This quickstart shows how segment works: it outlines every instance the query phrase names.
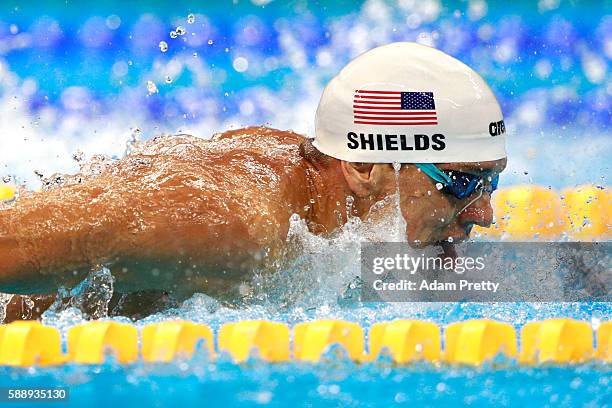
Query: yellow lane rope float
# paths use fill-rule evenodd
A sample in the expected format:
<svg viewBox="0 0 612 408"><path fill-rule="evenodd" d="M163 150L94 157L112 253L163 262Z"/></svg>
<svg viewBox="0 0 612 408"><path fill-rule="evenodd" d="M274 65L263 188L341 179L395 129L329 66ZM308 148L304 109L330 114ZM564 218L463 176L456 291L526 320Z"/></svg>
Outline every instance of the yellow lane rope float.
<svg viewBox="0 0 612 408"><path fill-rule="evenodd" d="M271 362L298 361L316 364L333 345L341 347L349 358L357 362L373 361L384 351L398 364L420 361L472 366L479 366L500 356L527 365L584 363L594 359L604 363L612 363L612 322L601 322L595 333L589 323L565 318L526 323L518 333L511 324L485 319L474 319L450 324L443 328L433 323L415 320L398 320L371 325L368 335L369 354L365 350L365 330L356 323L338 320L318 320L296 324L292 330L284 323L259 320L226 323L219 329L215 348L213 331L206 325L185 321L171 321L146 325L139 330L134 325L108 321L96 321L74 326L67 332L67 354L62 353L60 331L35 321L22 321L0 326L0 365L25 367L34 365L45 366L69 362L83 364L101 364L111 353L119 363L127 364L141 359L146 362L168 362L178 358L189 358L198 350L204 350L212 360L220 353L228 353L236 363L242 363L254 355L263 360ZM598 345L594 348L594 334Z"/></svg>

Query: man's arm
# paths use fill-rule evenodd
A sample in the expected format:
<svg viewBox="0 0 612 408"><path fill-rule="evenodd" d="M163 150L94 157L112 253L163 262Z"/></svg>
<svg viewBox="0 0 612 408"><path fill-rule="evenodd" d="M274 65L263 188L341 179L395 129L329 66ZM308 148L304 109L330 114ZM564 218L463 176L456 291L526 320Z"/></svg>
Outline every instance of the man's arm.
<svg viewBox="0 0 612 408"><path fill-rule="evenodd" d="M70 297L61 298L59 308L78 307L85 317L94 318L109 316L127 316L133 319L140 319L168 308L178 306L173 298L163 291L142 291L128 294L114 293L103 311L99 302L89 304ZM56 295L10 295L0 294L1 297L10 296L10 300L5 305L0 302L0 324L4 324L19 320L35 320L41 318L42 314L54 304L57 299Z"/></svg>
<svg viewBox="0 0 612 408"><path fill-rule="evenodd" d="M178 214L190 195L201 193L187 185L178 165L177 174L172 174L174 157L161 155L156 157L140 156L125 158L97 177L86 179L81 183L68 185L44 192L28 193L18 199L13 205L0 209L0 290L11 293L54 293L59 286L72 286L83 279L92 266L120 261L163 256L168 248L164 248L173 234L172 227L181 220Z"/></svg>
<svg viewBox="0 0 612 408"><path fill-rule="evenodd" d="M117 189L118 180L114 174L104 174L98 178L88 180L81 184L69 185L45 192L27 193L10 207L0 209L0 289L11 293L53 293L59 285L72 285L84 277L90 265L107 257L115 255L112 246L120 247L133 218L129 205L136 204L122 189Z"/></svg>
<svg viewBox="0 0 612 408"><path fill-rule="evenodd" d="M48 191L23 195L12 206L0 209L0 292L54 294L59 286L72 286L81 280L94 265L109 265L120 290L126 292L142 290L205 291L216 276L222 283L237 277L251 269L256 260L262 261L258 251L282 240L286 232L288 215L272 213L267 209L275 194L262 190L258 184L249 185L250 175L240 178L241 169L191 156L187 158L161 154L157 155L133 155L123 159L97 177Z"/></svg>

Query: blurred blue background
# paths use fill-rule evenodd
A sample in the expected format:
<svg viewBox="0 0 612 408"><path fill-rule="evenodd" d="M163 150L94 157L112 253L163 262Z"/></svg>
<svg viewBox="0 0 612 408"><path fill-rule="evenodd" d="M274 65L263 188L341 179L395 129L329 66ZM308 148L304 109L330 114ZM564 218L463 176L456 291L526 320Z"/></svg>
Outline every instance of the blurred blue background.
<svg viewBox="0 0 612 408"><path fill-rule="evenodd" d="M266 0L201 2L107 1L94 4L89 2L28 2L13 0L3 2L0 11L0 176L14 175L20 181L35 181L34 169L43 174L74 170L73 154L122 156L127 141L162 133L187 132L203 137L233 127L260 123L313 136L314 113L323 87L351 58L373 47L395 41L416 41L439 48L470 65L488 81L501 102L510 134L511 164L505 180L509 183L536 182L557 186L589 182L606 184L611 174L609 164L612 85L608 69L612 55L612 6L610 1L490 1L384 0L311 2Z"/></svg>

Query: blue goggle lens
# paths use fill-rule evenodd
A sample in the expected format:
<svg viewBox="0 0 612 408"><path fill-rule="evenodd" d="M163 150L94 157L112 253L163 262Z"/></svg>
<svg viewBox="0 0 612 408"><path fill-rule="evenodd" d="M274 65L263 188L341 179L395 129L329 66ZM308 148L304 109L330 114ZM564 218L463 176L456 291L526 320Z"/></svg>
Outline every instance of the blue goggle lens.
<svg viewBox="0 0 612 408"><path fill-rule="evenodd" d="M490 178L488 177L483 178L483 177L471 174L453 170L453 171L447 170L442 172L449 176L450 182L445 184L443 190L451 194L460 199L466 198L474 193L479 186L483 186L483 191L492 192L496 190L499 182L499 175Z"/></svg>

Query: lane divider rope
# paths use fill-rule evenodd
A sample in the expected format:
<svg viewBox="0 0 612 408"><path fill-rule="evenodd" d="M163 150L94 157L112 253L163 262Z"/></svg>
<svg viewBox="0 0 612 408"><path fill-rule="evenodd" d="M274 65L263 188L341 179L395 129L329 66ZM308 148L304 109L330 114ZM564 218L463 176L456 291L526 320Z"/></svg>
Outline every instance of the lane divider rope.
<svg viewBox="0 0 612 408"><path fill-rule="evenodd" d="M374 361L384 349L398 365L417 361L478 366L501 355L525 365L585 363L594 359L606 363L612 363L612 321L601 323L596 331L597 349L590 323L566 318L560 318L527 323L520 329L520 339L512 325L488 319L475 319L449 324L443 330L434 323L416 320L398 320L373 324L368 331L368 353L366 353L364 329L356 323L338 320L317 320L296 324L292 330L284 323L261 320L232 322L222 325L217 334L217 348L213 332L208 326L187 321L169 321L145 325L140 332L136 326L112 321L95 321L71 327L67 333L66 353L62 352L61 334L58 330L35 321L20 321L0 326L0 365L26 367L35 365L46 366L66 363L89 364L102 364L111 351L119 363L126 364L135 362L141 359L145 362L169 362L178 358L191 358L200 346L213 360L220 353L228 353L236 363L245 362L254 352L262 360L270 362L299 361L317 363L334 344L344 350L349 358L357 362Z"/></svg>

